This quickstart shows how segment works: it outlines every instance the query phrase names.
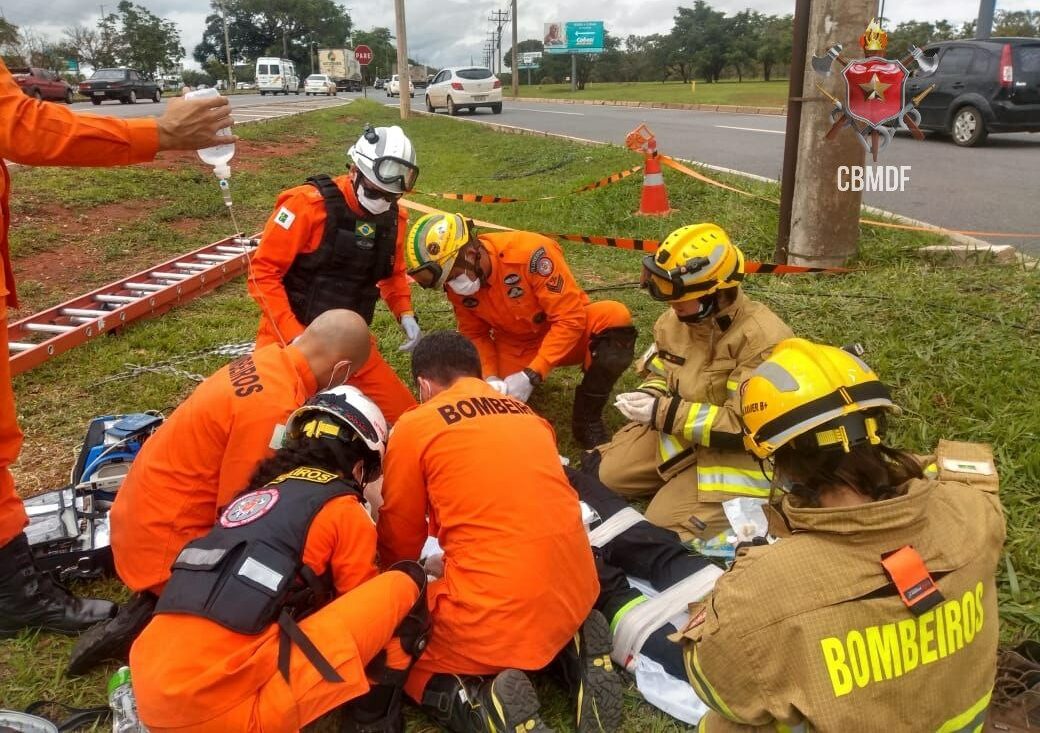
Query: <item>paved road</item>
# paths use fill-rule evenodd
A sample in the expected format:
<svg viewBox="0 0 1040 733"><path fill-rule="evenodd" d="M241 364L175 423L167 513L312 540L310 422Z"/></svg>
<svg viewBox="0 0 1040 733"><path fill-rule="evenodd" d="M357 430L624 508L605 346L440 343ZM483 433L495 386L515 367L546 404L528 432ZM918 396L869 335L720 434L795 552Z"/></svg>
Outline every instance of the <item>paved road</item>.
<svg viewBox="0 0 1040 733"><path fill-rule="evenodd" d="M261 96L257 93L248 95L232 95L228 97L233 109L233 117L237 123L295 114L312 109L319 109L332 104L343 104L347 102L346 95L341 94L335 97L308 97L304 95L295 95ZM141 101L132 105L124 105L117 101L107 101L95 106L90 102L77 102L70 106L74 111L79 112L108 115L125 118L152 116L161 114L168 98L158 104L148 101Z"/></svg>
<svg viewBox="0 0 1040 733"><path fill-rule="evenodd" d="M920 143L907 136L897 137L879 159L879 164L911 166L909 185L904 193L864 193L864 203L951 229L1002 232L1040 233L1037 202L1040 197L1040 134L991 135L987 145L976 148L961 148L944 139L932 136ZM672 110L507 101L501 116L481 108L475 115L461 114L459 120L490 121L621 144L628 132L645 121L656 134L660 149L665 153L779 180L782 165L785 117ZM1040 255L1040 238L992 238L993 243L1007 243ZM412 104L420 108L424 101L418 94ZM378 95L376 100L390 101Z"/></svg>

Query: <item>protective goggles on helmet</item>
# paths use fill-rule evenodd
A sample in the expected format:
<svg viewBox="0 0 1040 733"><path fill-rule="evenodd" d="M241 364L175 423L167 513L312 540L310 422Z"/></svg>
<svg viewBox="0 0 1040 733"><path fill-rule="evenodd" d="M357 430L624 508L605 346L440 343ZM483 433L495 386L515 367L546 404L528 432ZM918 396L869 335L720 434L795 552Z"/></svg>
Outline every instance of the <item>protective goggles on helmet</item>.
<svg viewBox="0 0 1040 733"><path fill-rule="evenodd" d="M478 279L483 280L483 274L478 267L463 256L466 249L471 244L466 244L442 262L431 261L416 268L408 271L408 275L421 287L429 289L443 286L452 270L458 265L462 270L472 273Z"/></svg>
<svg viewBox="0 0 1040 733"><path fill-rule="evenodd" d="M646 288L653 299L660 301L672 301L691 296L709 295L724 284L734 285L743 279L744 274L739 271L739 266L723 280L713 279L702 281L695 281L696 275L712 263L708 257L696 257L679 266L667 270L657 263L654 255L647 255L643 260L643 268L640 287Z"/></svg>
<svg viewBox="0 0 1040 733"><path fill-rule="evenodd" d="M415 184L419 173L418 165L399 157L393 156L383 156L372 158L359 151L355 151L355 154L369 161L375 182L400 189L401 193L411 191Z"/></svg>

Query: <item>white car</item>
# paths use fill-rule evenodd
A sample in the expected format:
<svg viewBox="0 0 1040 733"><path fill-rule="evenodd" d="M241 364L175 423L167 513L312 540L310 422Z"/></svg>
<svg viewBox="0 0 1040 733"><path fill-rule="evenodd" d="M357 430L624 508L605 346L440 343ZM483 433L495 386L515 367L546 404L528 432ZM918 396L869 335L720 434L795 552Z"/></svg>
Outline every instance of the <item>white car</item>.
<svg viewBox="0 0 1040 733"><path fill-rule="evenodd" d="M426 90L426 102L427 110L432 113L438 108L446 108L449 115L456 115L460 108L467 108L471 114L478 107L489 107L495 115L502 112L502 97L501 82L489 69L482 67L458 67L442 69L433 79Z"/></svg>
<svg viewBox="0 0 1040 733"><path fill-rule="evenodd" d="M312 74L306 78L304 85L304 91L306 95L316 95L323 94L327 96L335 96L337 91L336 85L327 75L321 74Z"/></svg>
<svg viewBox="0 0 1040 733"><path fill-rule="evenodd" d="M394 74L385 86L387 96L391 97L400 96L400 79L398 74ZM409 96L414 98L414 86L409 77L407 81Z"/></svg>

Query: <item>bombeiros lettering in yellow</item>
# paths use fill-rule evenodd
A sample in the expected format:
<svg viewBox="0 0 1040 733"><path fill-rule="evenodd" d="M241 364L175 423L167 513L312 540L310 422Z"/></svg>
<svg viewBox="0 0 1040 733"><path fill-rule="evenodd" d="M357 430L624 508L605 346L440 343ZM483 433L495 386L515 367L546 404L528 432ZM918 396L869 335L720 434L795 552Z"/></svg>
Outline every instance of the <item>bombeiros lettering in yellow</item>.
<svg viewBox="0 0 1040 733"><path fill-rule="evenodd" d="M984 624L983 584L980 580L973 590L966 591L961 597L948 600L919 616L863 629L852 629L842 638L833 636L820 639L821 650L835 697L841 697L870 684L894 679L958 652L970 645Z"/></svg>

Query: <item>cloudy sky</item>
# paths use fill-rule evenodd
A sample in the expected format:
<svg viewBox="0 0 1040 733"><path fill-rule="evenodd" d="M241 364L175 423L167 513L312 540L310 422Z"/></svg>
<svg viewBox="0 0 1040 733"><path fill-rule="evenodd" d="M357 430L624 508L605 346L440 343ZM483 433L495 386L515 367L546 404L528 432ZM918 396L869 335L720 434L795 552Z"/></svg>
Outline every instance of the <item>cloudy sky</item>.
<svg viewBox="0 0 1040 733"><path fill-rule="evenodd" d="M407 0L409 56L431 66L444 66L479 61L491 11L508 7L508 0ZM617 35L665 32L671 28L677 0L598 0L592 13L588 0L519 0L519 39L541 37L542 23L551 20L604 20L608 30ZM0 10L9 21L57 38L64 26L80 23L94 25L100 16L100 5L82 0L50 0L44 9L32 0L0 0ZM978 0L945 0L938 16L934 0L885 0L885 14L894 24L908 19L929 20L946 18L956 23L973 18L978 12ZM200 40L210 5L209 0L134 0L155 13L178 23L188 56ZM380 26L394 27L393 0L347 0L340 3L347 7L358 28L365 29ZM794 0L709 0L714 7L732 13L748 7L769 14L793 13ZM997 9L1020 10L1035 8L1038 0L998 0ZM107 12L111 12L118 0L106 0ZM503 47L507 47L508 27L504 32Z"/></svg>

